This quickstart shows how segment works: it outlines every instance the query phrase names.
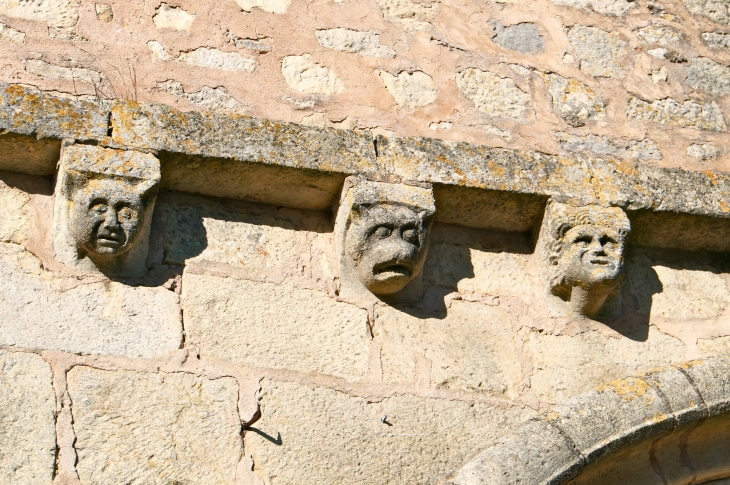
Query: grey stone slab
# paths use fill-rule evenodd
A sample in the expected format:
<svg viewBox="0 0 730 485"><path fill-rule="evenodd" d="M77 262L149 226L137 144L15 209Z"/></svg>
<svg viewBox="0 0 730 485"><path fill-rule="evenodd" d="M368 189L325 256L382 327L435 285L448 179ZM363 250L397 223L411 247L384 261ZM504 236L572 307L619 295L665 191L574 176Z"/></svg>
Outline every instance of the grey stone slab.
<svg viewBox="0 0 730 485"><path fill-rule="evenodd" d="M713 416L730 410L730 360L726 357L711 357L704 359L690 362L678 367L686 373L695 385L706 405L710 416Z"/></svg>
<svg viewBox="0 0 730 485"><path fill-rule="evenodd" d="M657 389L669 407L676 421L676 426L681 426L689 422L701 419L706 416L707 412L706 408L702 404L702 399L686 375L677 369L673 368L665 368L645 375L644 379Z"/></svg>
<svg viewBox="0 0 730 485"><path fill-rule="evenodd" d="M534 419L526 422L513 434L500 440L494 445L481 453L462 468L446 483L451 485L542 485L563 483L575 474L583 466L583 460L554 426L541 419Z"/></svg>

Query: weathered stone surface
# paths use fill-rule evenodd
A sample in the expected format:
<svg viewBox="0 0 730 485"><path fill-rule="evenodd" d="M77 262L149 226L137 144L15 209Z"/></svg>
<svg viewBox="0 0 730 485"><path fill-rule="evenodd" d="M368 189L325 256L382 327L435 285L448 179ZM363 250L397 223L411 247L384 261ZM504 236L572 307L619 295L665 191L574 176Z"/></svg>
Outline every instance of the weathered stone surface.
<svg viewBox="0 0 730 485"><path fill-rule="evenodd" d="M536 53L544 50L544 41L537 26L531 23L521 23L505 27L500 22L495 22L495 31L496 35L492 38L494 42L503 47L523 53Z"/></svg>
<svg viewBox="0 0 730 485"><path fill-rule="evenodd" d="M259 8L264 11L267 12L279 14L285 14L291 2L291 0L234 0L243 10L249 12L254 8Z"/></svg>
<svg viewBox="0 0 730 485"><path fill-rule="evenodd" d="M107 371L75 366L68 374L68 390L73 404L72 409L76 439L75 448L78 456L77 471L83 484L101 483L198 483L227 485L235 482L237 465L242 452L241 425L237 407L239 387L233 378L227 377L211 380L198 376L180 373L147 374L127 371Z"/></svg>
<svg viewBox="0 0 730 485"><path fill-rule="evenodd" d="M244 448L253 455L255 472L261 475L266 483L297 484L345 483L351 484L398 483L438 483L441 476L453 470L475 452L475 446L485 446L497 436L505 433L534 413L518 408L499 408L480 402L472 404L458 401L419 397L406 394L383 398L354 397L338 391L318 387L314 388L266 379L262 382L261 403L262 418L254 426L263 433L280 440L278 444L253 431L246 431ZM383 415L392 426L382 422Z"/></svg>
<svg viewBox="0 0 730 485"><path fill-rule="evenodd" d="M113 14L113 10L110 4L95 3L95 10L97 18L102 21L107 23L112 21L114 17Z"/></svg>
<svg viewBox="0 0 730 485"><path fill-rule="evenodd" d="M726 378L730 373L730 360L725 356L720 357L710 357L700 360L689 362L678 366L682 371L686 373L695 385L700 393L710 415L717 415L726 412L730 409L730 381Z"/></svg>
<svg viewBox="0 0 730 485"><path fill-rule="evenodd" d="M670 27L663 25L652 25L638 29L636 32L643 40L649 43L654 44L667 45L676 43L680 41L682 37L678 32Z"/></svg>
<svg viewBox="0 0 730 485"><path fill-rule="evenodd" d="M722 0L683 0L686 7L691 13L707 17L716 22L723 24L730 24L730 5L726 2Z"/></svg>
<svg viewBox="0 0 730 485"><path fill-rule="evenodd" d="M719 355L725 355L730 354L730 336L721 336L723 337L707 338L703 338L697 339L697 347L706 354Z"/></svg>
<svg viewBox="0 0 730 485"><path fill-rule="evenodd" d="M153 20L156 27L162 29L172 29L181 31L190 29L194 21L196 16L190 14L185 10L180 7L170 7L167 3L162 3L156 10Z"/></svg>
<svg viewBox="0 0 730 485"><path fill-rule="evenodd" d="M0 3L0 14L10 17L26 20L46 22L50 27L63 28L71 28L75 27L78 20L79 0L39 0L32 2L23 1L7 2Z"/></svg>
<svg viewBox="0 0 730 485"><path fill-rule="evenodd" d="M380 77L389 93L393 96L398 106L403 108L412 109L429 105L435 102L438 94L434 83L431 77L427 74L421 71L415 71L411 73L404 71L399 72L397 76L384 71L380 71Z"/></svg>
<svg viewBox="0 0 730 485"><path fill-rule="evenodd" d="M333 28L335 29L317 30L315 34L320 45L332 49L345 52L357 53L366 57L387 58L391 58L396 56L396 51L380 42L380 35L372 31L360 31L343 28Z"/></svg>
<svg viewBox="0 0 730 485"><path fill-rule="evenodd" d="M503 252L494 253L485 251L469 250L474 276L473 278L462 278L458 280L457 289L460 293L473 294L485 296L498 296L503 295L518 296L528 299L539 292L535 279L536 275L531 273L531 266L524 256ZM442 282L433 281L437 284Z"/></svg>
<svg viewBox="0 0 730 485"><path fill-rule="evenodd" d="M522 374L521 365L515 348L510 315L497 307L491 307L478 303L454 301L444 318L429 318L426 314L394 308L377 308L374 329L375 337L382 344L381 359L384 381L390 383L413 383L418 379L430 379L430 386L434 388L455 389L514 397L518 395Z"/></svg>
<svg viewBox="0 0 730 485"><path fill-rule="evenodd" d="M518 88L512 79L500 77L494 73L473 68L469 68L458 73L456 79L457 85L464 95L474 103L476 108L488 115L497 117L502 116L520 118L527 112L531 104L531 96Z"/></svg>
<svg viewBox="0 0 730 485"><path fill-rule="evenodd" d="M300 288L287 283L281 285L194 274L188 268L183 277L183 306L185 314L186 341L197 346L202 354L226 359L248 365L290 369L305 372L317 372L355 380L363 379L367 372L370 339L366 311L345 303L337 302L322 291Z"/></svg>
<svg viewBox="0 0 730 485"><path fill-rule="evenodd" d="M555 132L555 139L560 143L563 149L569 152L581 152L588 151L603 156L646 161L651 160L660 160L664 157L657 147L656 143L652 140L646 139L640 141L630 140L626 144L619 145L612 142L605 136L594 135L578 136L563 132Z"/></svg>
<svg viewBox="0 0 730 485"><path fill-rule="evenodd" d="M588 331L575 335L548 335L535 330L523 329L519 332L524 341L524 353L533 364L534 368L530 387L546 402L556 403L602 384L618 378L655 367L683 361L685 354L685 345L679 340L661 333L654 326L642 329L641 334L625 336L613 335L605 335L595 331Z"/></svg>
<svg viewBox="0 0 730 485"><path fill-rule="evenodd" d="M226 88L222 87L211 88L207 86L203 86L199 91L186 93L182 84L176 81L167 81L158 85L160 89L174 96L183 98L194 104L198 104L212 110L218 110L236 112L241 112L246 109L241 103L229 94Z"/></svg>
<svg viewBox="0 0 730 485"><path fill-rule="evenodd" d="M696 128L707 131L726 132L727 128L722 111L716 103L712 102L702 104L689 100L681 103L669 98L648 102L635 97L630 97L627 110L629 117L641 121L657 123L665 125Z"/></svg>
<svg viewBox="0 0 730 485"><path fill-rule="evenodd" d="M587 120L599 120L605 118L605 105L597 93L581 82L573 78L565 78L556 74L544 73L543 78L552 99L553 107L568 124L575 127L583 126Z"/></svg>
<svg viewBox="0 0 730 485"><path fill-rule="evenodd" d="M254 72L256 67L256 62L253 60L234 52L226 52L215 49L205 47L201 47L188 52L182 52L175 60L194 66L231 72Z"/></svg>
<svg viewBox="0 0 730 485"><path fill-rule="evenodd" d="M26 34L11 27L3 23L0 23L0 40L3 40L22 44L25 40Z"/></svg>
<svg viewBox="0 0 730 485"><path fill-rule="evenodd" d="M637 7L636 2L628 0L550 0L555 4L568 6L595 11L602 14L616 16L621 16L630 10Z"/></svg>
<svg viewBox="0 0 730 485"><path fill-rule="evenodd" d="M595 77L624 77L625 74L621 64L625 52L626 42L622 40L619 34L614 32L610 33L594 27L588 27L580 25L575 25L568 31L568 38L580 62L580 69Z"/></svg>
<svg viewBox="0 0 730 485"><path fill-rule="evenodd" d="M698 57L692 60L691 64L687 71L687 82L695 89L706 92L713 95L723 95L730 94L730 67L715 62L707 58Z"/></svg>
<svg viewBox="0 0 730 485"><path fill-rule="evenodd" d="M562 483L583 465L583 461L559 430L546 421L534 419L523 424L512 434L502 439L475 457L457 472L446 484L450 485L497 485Z"/></svg>
<svg viewBox="0 0 730 485"><path fill-rule="evenodd" d="M44 61L35 59L30 59L24 62L25 70L41 77L49 79L73 81L93 86L99 86L101 82L102 77L100 72L84 68L71 68L50 64Z"/></svg>
<svg viewBox="0 0 730 485"><path fill-rule="evenodd" d="M707 411L702 405L702 398L684 373L675 368L663 368L651 372L643 376L643 379L654 387L671 410L677 426L685 425L685 423L701 419L704 417Z"/></svg>
<svg viewBox="0 0 730 485"><path fill-rule="evenodd" d="M345 88L344 82L338 77L334 71L315 62L309 54L305 54L300 56L287 56L282 61L282 73L288 85L293 89L301 93L331 95L341 93Z"/></svg>
<svg viewBox="0 0 730 485"><path fill-rule="evenodd" d="M53 482L56 445L55 415L56 407L55 396L52 385L52 372L50 366L39 356L34 354L0 351L0 429L2 429L2 440L0 444L0 481L10 484L34 485L49 484Z"/></svg>
<svg viewBox="0 0 730 485"><path fill-rule="evenodd" d="M27 239L27 234L31 224L30 218L31 210L29 206L30 198L28 194L18 189L10 187L0 180L0 206L4 214L0 219L0 242L20 244L24 244Z"/></svg>
<svg viewBox="0 0 730 485"><path fill-rule="evenodd" d="M398 24L402 26L406 32L410 32L430 29L432 20L433 21L440 10L438 1L429 1L423 2L411 0L377 0L385 18L390 21Z"/></svg>
<svg viewBox="0 0 730 485"><path fill-rule="evenodd" d="M115 282L84 284L67 289L48 272L44 270L39 260L18 246L0 243L0 314L4 316L0 322L0 345L34 349L52 349L84 354L108 354L132 357L151 357L177 350L182 340L182 328L178 295L163 288L135 287Z"/></svg>
<svg viewBox="0 0 730 485"><path fill-rule="evenodd" d="M706 32L701 34L702 39L706 42L709 47L713 49L717 49L730 48L730 34L721 33L715 32Z"/></svg>

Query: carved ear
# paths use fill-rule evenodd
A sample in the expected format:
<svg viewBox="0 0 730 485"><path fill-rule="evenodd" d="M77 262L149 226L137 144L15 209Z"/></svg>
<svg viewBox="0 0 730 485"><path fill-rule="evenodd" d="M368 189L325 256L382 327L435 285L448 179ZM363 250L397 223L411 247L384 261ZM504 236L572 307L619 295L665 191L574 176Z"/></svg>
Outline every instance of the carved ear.
<svg viewBox="0 0 730 485"><path fill-rule="evenodd" d="M146 209L153 203L158 192L159 184L152 182L147 181L143 181L138 185L137 189L139 190L143 205Z"/></svg>
<svg viewBox="0 0 730 485"><path fill-rule="evenodd" d="M568 222L563 222L556 228L555 233L556 239L562 239L569 230L572 229L573 225Z"/></svg>

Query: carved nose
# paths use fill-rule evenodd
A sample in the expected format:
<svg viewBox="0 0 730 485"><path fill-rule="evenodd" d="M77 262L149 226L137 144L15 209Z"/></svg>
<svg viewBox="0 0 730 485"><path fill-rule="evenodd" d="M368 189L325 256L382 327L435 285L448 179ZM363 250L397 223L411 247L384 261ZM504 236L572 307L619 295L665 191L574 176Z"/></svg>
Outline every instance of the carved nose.
<svg viewBox="0 0 730 485"><path fill-rule="evenodd" d="M590 247L590 251L595 254L598 255L605 255L605 250L603 246L600 241L601 240L595 239L591 243Z"/></svg>
<svg viewBox="0 0 730 485"><path fill-rule="evenodd" d="M104 227L109 228L114 228L119 227L119 222L116 211L112 210L108 210L105 215L104 222Z"/></svg>

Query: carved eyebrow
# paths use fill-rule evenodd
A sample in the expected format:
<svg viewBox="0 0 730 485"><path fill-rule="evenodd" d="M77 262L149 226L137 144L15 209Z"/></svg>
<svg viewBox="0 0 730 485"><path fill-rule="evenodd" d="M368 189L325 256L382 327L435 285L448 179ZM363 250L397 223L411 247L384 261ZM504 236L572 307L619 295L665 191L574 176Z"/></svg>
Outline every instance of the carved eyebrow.
<svg viewBox="0 0 730 485"><path fill-rule="evenodd" d="M88 207L90 208L98 204L103 204L108 205L108 200L105 198L99 197L95 197L89 202Z"/></svg>

